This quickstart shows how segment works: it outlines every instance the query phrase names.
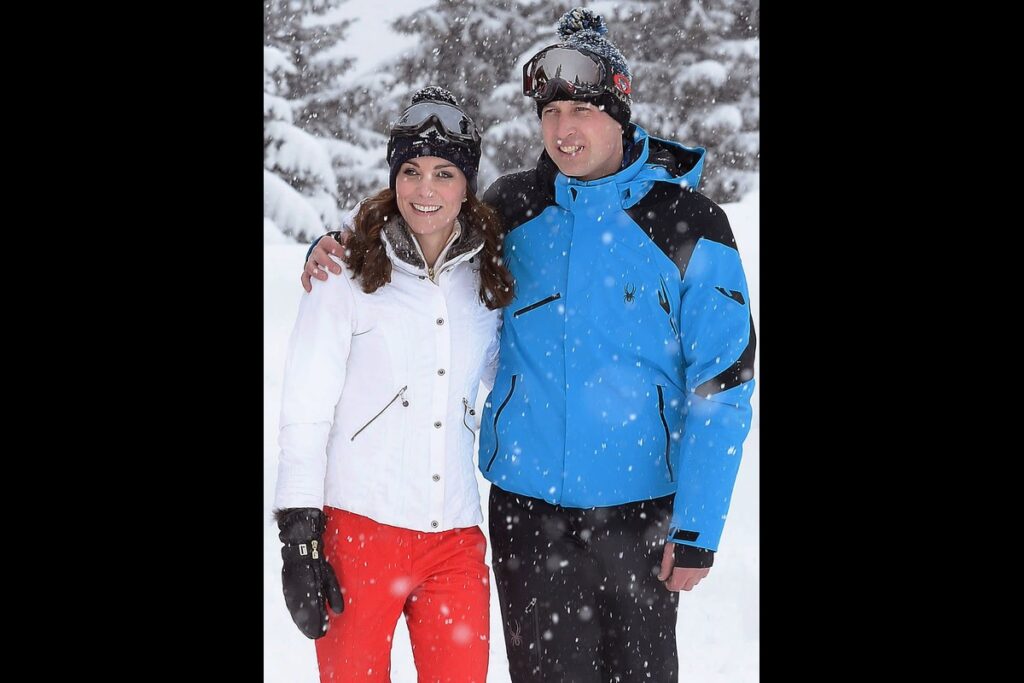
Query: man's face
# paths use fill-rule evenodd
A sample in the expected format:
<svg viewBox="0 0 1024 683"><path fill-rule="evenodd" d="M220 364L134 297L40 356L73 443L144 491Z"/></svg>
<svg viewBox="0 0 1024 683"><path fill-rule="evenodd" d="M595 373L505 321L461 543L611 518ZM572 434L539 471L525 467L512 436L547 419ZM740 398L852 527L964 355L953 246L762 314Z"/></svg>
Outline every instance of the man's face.
<svg viewBox="0 0 1024 683"><path fill-rule="evenodd" d="M544 148L564 175L582 180L593 180L613 174L619 170L622 160L622 127L616 120L590 102L558 100L544 105L541 111L541 123Z"/></svg>

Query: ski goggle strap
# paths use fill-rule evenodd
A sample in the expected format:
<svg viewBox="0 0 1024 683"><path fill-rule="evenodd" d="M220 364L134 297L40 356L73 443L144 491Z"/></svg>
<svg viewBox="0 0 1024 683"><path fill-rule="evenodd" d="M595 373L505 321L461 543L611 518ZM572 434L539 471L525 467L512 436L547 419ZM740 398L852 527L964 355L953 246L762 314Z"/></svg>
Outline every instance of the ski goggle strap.
<svg viewBox="0 0 1024 683"><path fill-rule="evenodd" d="M428 137L435 136L452 143L472 148L480 143L481 137L477 128L471 118L459 109L449 104L441 102L426 101L415 104L404 111L396 123L392 126L386 159L390 162L395 144L395 139L403 137Z"/></svg>
<svg viewBox="0 0 1024 683"><path fill-rule="evenodd" d="M543 50L526 63L523 68L523 94L538 101L543 102L553 97L560 85L571 97L585 97L599 95L610 91L615 87L628 94L628 82L622 74L616 74L615 83L601 60L586 53L556 46ZM617 84L620 80L625 82L624 87Z"/></svg>

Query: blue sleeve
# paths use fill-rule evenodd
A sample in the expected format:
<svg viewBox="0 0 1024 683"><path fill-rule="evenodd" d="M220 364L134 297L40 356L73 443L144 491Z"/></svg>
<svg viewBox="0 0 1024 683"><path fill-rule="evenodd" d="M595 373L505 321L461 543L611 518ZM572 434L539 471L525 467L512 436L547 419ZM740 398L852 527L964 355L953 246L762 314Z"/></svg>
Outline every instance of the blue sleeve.
<svg viewBox="0 0 1024 683"><path fill-rule="evenodd" d="M311 244L305 255L304 262L309 260L310 255L315 247L321 239L329 235L333 235L337 233L331 233L329 232L316 238Z"/></svg>
<svg viewBox="0 0 1024 683"><path fill-rule="evenodd" d="M326 236L330 236L337 240L343 232L354 230L355 222L355 218L362 204L366 200L364 199L354 205L342 218L342 229L337 231L330 231L316 238L311 244L304 258L304 263L309 260L310 255L315 247L322 238Z"/></svg>
<svg viewBox="0 0 1024 683"><path fill-rule="evenodd" d="M686 266L681 285L680 324L686 393L684 427L678 455L678 483L669 538L674 542L714 551L718 548L741 459L743 443L751 424L750 398L754 388L753 365L755 342L747 284L738 252L733 246L701 237L697 242Z"/></svg>

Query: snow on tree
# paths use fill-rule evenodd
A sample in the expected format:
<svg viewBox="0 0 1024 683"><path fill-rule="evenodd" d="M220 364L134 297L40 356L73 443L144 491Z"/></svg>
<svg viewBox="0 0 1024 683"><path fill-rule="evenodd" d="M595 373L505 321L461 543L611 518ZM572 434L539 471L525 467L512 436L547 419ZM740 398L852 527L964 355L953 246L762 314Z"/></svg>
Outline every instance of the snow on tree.
<svg viewBox="0 0 1024 683"><path fill-rule="evenodd" d="M338 51L351 20L336 20L336 10L344 0L265 0L264 5L264 170L265 216L271 219L281 233L305 242L329 229L338 229L342 209L379 187L381 161L370 162L367 152L372 148L382 149L379 136L368 135L339 103L346 100L339 81L354 60ZM276 183L268 174L282 181Z"/></svg>
<svg viewBox="0 0 1024 683"><path fill-rule="evenodd" d="M624 52L633 75L633 119L653 135L676 140L688 145L707 147L708 153L700 190L718 203L735 201L752 188L759 165L759 0L637 0L616 3L605 17L609 30L608 37Z"/></svg>

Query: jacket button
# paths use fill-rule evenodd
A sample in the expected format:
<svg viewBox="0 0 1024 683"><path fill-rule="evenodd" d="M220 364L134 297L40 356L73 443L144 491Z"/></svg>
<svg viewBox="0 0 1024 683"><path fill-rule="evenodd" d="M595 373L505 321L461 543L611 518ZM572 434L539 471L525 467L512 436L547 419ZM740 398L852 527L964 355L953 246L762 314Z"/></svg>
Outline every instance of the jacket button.
<svg viewBox="0 0 1024 683"><path fill-rule="evenodd" d="M437 528L439 525L439 523L435 520L433 521L431 521L431 527L433 528Z"/></svg>
<svg viewBox="0 0 1024 683"><path fill-rule="evenodd" d="M442 424L442 422L440 421L435 421L434 423L434 427L437 428L441 428Z"/></svg>
<svg viewBox="0 0 1024 683"><path fill-rule="evenodd" d="M440 480L440 478L441 478L439 474L435 474L432 476L432 480L436 482Z"/></svg>
<svg viewBox="0 0 1024 683"><path fill-rule="evenodd" d="M445 375L445 369L441 368L443 369L439 369L437 372L438 375L441 376Z"/></svg>
<svg viewBox="0 0 1024 683"><path fill-rule="evenodd" d="M444 324L444 320L443 318L439 318L436 320L436 324L438 325L442 325Z"/></svg>

